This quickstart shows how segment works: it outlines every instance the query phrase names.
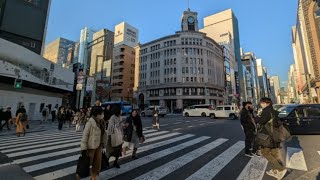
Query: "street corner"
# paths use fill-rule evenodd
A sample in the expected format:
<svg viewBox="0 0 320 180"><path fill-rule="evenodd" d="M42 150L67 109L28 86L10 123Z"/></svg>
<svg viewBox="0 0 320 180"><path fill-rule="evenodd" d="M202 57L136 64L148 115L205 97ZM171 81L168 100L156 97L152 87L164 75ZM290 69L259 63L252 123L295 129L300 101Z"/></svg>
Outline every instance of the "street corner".
<svg viewBox="0 0 320 180"><path fill-rule="evenodd" d="M31 176L24 171L19 165L8 165L6 166L0 167L0 171L1 177L0 175L0 180L33 180L32 176Z"/></svg>

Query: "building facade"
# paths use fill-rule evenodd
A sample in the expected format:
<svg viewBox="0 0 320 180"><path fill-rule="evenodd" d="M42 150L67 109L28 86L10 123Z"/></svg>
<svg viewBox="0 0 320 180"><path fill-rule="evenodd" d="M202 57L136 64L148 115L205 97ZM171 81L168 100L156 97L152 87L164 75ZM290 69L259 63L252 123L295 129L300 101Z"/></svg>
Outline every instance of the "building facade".
<svg viewBox="0 0 320 180"><path fill-rule="evenodd" d="M167 36L139 46L139 65L139 71L135 74L139 76L138 93L139 103L140 108L143 104L152 105L158 105L166 107L171 111L182 109L187 106L197 104L211 104L215 105L224 103L225 77L223 49L220 45L210 38L204 33L198 31L198 26L197 13L189 10L184 11L181 22L181 26L182 30L177 32L173 35Z"/></svg>
<svg viewBox="0 0 320 180"><path fill-rule="evenodd" d="M54 63L64 67L68 67L70 65L74 54L75 42L64 38L59 38L50 43L46 46L45 51L43 57Z"/></svg>
<svg viewBox="0 0 320 180"><path fill-rule="evenodd" d="M125 22L122 22L115 27L114 47L112 65L112 100L125 100L131 102L136 102L136 99L134 99L134 92L135 70L135 65L136 51L135 49L138 45L138 37L139 33L138 29L132 26Z"/></svg>
<svg viewBox="0 0 320 180"><path fill-rule="evenodd" d="M0 0L0 37L11 42L15 43L28 49L38 54L42 54L44 49L44 42L46 35L47 24L51 0L13 0Z"/></svg>
<svg viewBox="0 0 320 180"><path fill-rule="evenodd" d="M273 76L271 77L270 78L271 96L272 94L271 98L273 103L276 104L281 104L280 88L280 80L279 76Z"/></svg>
<svg viewBox="0 0 320 180"><path fill-rule="evenodd" d="M259 102L260 98L260 89L259 84L257 71L257 67L256 58L252 52L247 52L242 55L242 62L244 66L245 66L247 71L246 76L246 84L247 92L246 90L247 96L246 94L247 100L252 102L254 106L257 106Z"/></svg>
<svg viewBox="0 0 320 180"><path fill-rule="evenodd" d="M222 45L228 44L228 48L231 53L232 51L232 57L238 66L234 67L236 72L234 73L240 77L235 77L235 79L240 80L236 84L236 90L237 96L243 99L245 95L244 92L244 88L242 64L240 48L240 37L237 17L235 15L231 9L226 10L210 16L204 18L204 28L199 31L206 33L207 36L213 39L217 42Z"/></svg>
<svg viewBox="0 0 320 180"><path fill-rule="evenodd" d="M269 97L269 95L267 83L267 74L266 69L267 68L263 67L262 59L256 59L257 68L258 82L260 90L259 95L260 93L260 97Z"/></svg>
<svg viewBox="0 0 320 180"><path fill-rule="evenodd" d="M69 96L73 90L74 76L73 72L49 61L41 56L19 45L0 38L0 61L1 65L0 72L0 106L8 106L12 107L13 116L15 114L16 110L23 105L25 106L28 116L30 120L40 120L42 117L42 109L46 106L50 108L58 107L62 105L67 106L75 106L69 100ZM22 88L14 88L14 83L17 78L22 80Z"/></svg>
<svg viewBox="0 0 320 180"><path fill-rule="evenodd" d="M300 100L304 103L311 103L320 102L320 41L320 10L318 5L316 1L310 0L299 0L298 4L297 17L297 21L296 26L292 28L293 34L293 50L298 77L297 76L300 95Z"/></svg>

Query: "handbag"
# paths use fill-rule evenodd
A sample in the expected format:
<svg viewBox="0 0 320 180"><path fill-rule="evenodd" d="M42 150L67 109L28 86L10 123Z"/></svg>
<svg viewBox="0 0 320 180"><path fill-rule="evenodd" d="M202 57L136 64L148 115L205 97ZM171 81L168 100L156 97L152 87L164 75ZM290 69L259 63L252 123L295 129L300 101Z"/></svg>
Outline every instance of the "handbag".
<svg viewBox="0 0 320 180"><path fill-rule="evenodd" d="M109 159L107 158L107 154L103 152L102 151L101 165L101 170L105 170L104 169L108 168L109 164Z"/></svg>
<svg viewBox="0 0 320 180"><path fill-rule="evenodd" d="M279 127L274 127L273 130L273 140L276 142L283 142L290 138L291 136L291 134L288 127L285 127L287 126L283 123L282 124L281 122Z"/></svg>
<svg viewBox="0 0 320 180"><path fill-rule="evenodd" d="M257 133L256 137L256 141L255 143L260 146L267 148L273 148L273 141L272 137L268 134L264 132L263 131L263 126Z"/></svg>
<svg viewBox="0 0 320 180"><path fill-rule="evenodd" d="M114 119L113 123L114 122L112 131L111 132L111 145L112 147L116 147L122 144L123 142L123 132L118 128L116 128L116 122Z"/></svg>
<svg viewBox="0 0 320 180"><path fill-rule="evenodd" d="M90 158L86 152L82 152L78 160L76 172L76 174L82 178L87 177L90 175Z"/></svg>
<svg viewBox="0 0 320 180"><path fill-rule="evenodd" d="M28 123L26 126L26 129L29 129L30 128Z"/></svg>

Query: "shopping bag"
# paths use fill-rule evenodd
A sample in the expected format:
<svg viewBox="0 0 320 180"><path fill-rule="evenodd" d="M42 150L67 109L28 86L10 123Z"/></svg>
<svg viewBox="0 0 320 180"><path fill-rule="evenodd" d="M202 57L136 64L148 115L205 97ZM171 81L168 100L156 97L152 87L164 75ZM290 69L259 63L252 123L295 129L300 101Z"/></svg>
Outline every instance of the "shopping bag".
<svg viewBox="0 0 320 180"><path fill-rule="evenodd" d="M101 169L104 170L108 168L109 164L108 159L106 153L102 152L101 165Z"/></svg>
<svg viewBox="0 0 320 180"><path fill-rule="evenodd" d="M86 152L82 152L78 160L76 171L76 174L82 178L87 177L90 175L90 158Z"/></svg>
<svg viewBox="0 0 320 180"><path fill-rule="evenodd" d="M281 125L279 127L273 128L273 140L276 142L283 142L290 138L291 136L291 134L288 127L285 124L281 123Z"/></svg>

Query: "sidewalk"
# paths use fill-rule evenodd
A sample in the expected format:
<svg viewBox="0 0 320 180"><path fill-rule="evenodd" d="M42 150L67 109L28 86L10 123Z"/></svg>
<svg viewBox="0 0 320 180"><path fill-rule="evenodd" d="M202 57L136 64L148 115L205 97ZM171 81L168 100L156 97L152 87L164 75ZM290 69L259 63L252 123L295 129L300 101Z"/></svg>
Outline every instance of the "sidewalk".
<svg viewBox="0 0 320 180"><path fill-rule="evenodd" d="M40 122L42 121L38 120L33 120L29 122L29 129L27 129L27 133L38 132L44 131L52 129L58 129L58 123L56 120L53 124L51 121L46 121L48 122L41 124ZM3 136L11 135L15 135L15 125L10 125L11 130L7 130L5 126L0 132L0 137ZM64 124L63 129L68 128L69 126L69 125L66 121L66 124ZM75 128L75 125L71 125L71 128Z"/></svg>
<svg viewBox="0 0 320 180"><path fill-rule="evenodd" d="M0 180L33 180L33 178L28 174L18 165L7 165L9 166L4 166L0 168L0 172L1 176L0 175Z"/></svg>

